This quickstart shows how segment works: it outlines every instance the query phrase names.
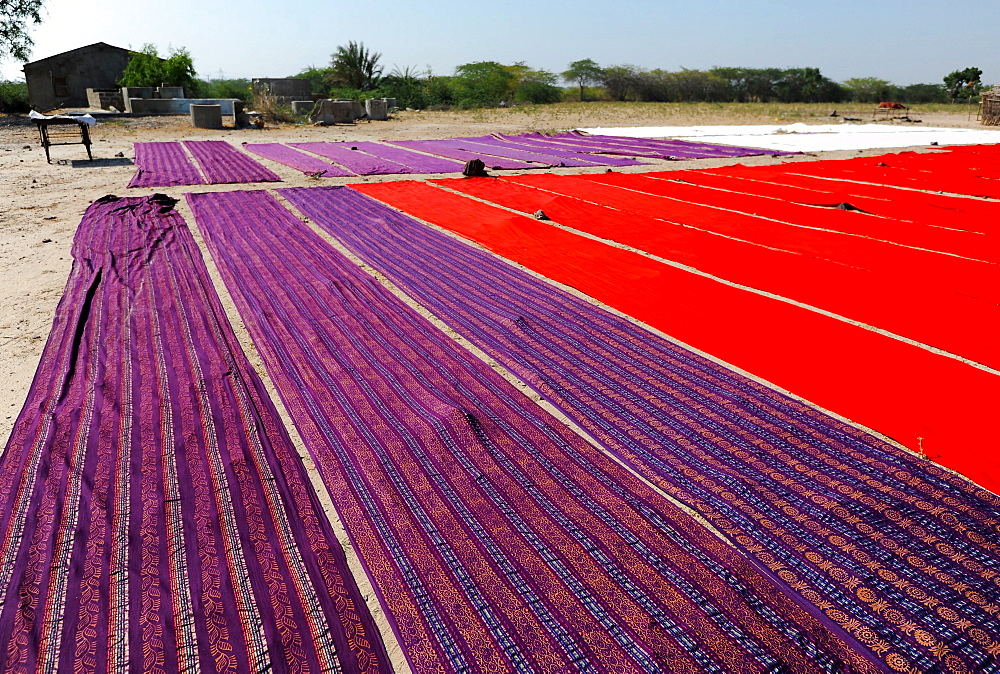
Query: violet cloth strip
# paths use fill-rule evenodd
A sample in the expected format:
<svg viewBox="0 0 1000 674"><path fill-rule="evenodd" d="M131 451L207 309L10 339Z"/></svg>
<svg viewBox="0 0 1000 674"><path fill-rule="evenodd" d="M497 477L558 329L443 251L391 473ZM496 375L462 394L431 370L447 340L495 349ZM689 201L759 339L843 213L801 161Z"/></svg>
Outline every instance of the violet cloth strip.
<svg viewBox="0 0 1000 674"><path fill-rule="evenodd" d="M411 173L423 174L444 173L461 173L465 165L460 162L411 151L377 142L365 141L355 141L350 145L368 154L376 157L403 165L411 169Z"/></svg>
<svg viewBox="0 0 1000 674"><path fill-rule="evenodd" d="M551 145L555 144L566 147L588 147L590 152L631 155L665 159L689 159L750 156L775 153L757 148L730 146L679 140L644 140L612 137L608 136L581 136L561 134L556 136L529 135L526 138L535 142ZM800 154L795 152L783 152L777 154Z"/></svg>
<svg viewBox="0 0 1000 674"><path fill-rule="evenodd" d="M557 155L544 153L540 150L527 150L510 145L493 138L485 137L489 140L472 140L460 138L437 141L448 147L473 152L481 152L498 157L540 163L552 166L575 167L595 167L603 165L600 159L578 155L574 158L567 153Z"/></svg>
<svg viewBox="0 0 1000 674"><path fill-rule="evenodd" d="M768 154L773 152L758 148L731 146L673 139L660 140L650 139L638 139L610 136L584 135L571 132L552 136L546 136L539 134L527 134L526 137L550 143L558 143L570 146L587 145L612 152L619 148L624 148L629 152L658 152L667 156L680 155L688 155L692 158L700 157L705 158L723 156L742 156ZM800 154L796 152L782 152L781 154Z"/></svg>
<svg viewBox="0 0 1000 674"><path fill-rule="evenodd" d="M159 187L204 184L205 182L179 142L138 142L133 144L135 149L135 162L138 168L127 187Z"/></svg>
<svg viewBox="0 0 1000 674"><path fill-rule="evenodd" d="M308 175L319 177L350 177L356 175L341 167L288 147L279 143L255 144L244 143L244 149L257 155L299 170Z"/></svg>
<svg viewBox="0 0 1000 674"><path fill-rule="evenodd" d="M506 170L548 168L546 164L534 164L498 157L494 157L484 153L461 150L455 148L440 141L426 140L424 141L386 141L390 144L423 152L430 154L459 160L465 162L476 159L482 160L488 168L496 170Z"/></svg>
<svg viewBox="0 0 1000 674"><path fill-rule="evenodd" d="M209 184L268 182L281 182L280 176L244 154L225 141L184 141L184 144L198 162Z"/></svg>
<svg viewBox="0 0 1000 674"><path fill-rule="evenodd" d="M514 266L351 191L323 188L280 191L292 204L398 287L540 393L611 451L672 496L696 510L723 533L758 566L775 574L810 610L841 625L891 667L903 671L933 671L943 663L955 671L976 672L994 662L1000 625L993 609L1000 597L996 542L1000 524L1000 498L943 469L700 356L524 272Z"/></svg>
<svg viewBox="0 0 1000 674"><path fill-rule="evenodd" d="M590 155L603 153L609 147L596 142L593 143L571 139L559 139L542 135L534 136L520 136L510 137L497 134L501 140L515 139L519 142L533 147L558 151L574 151ZM662 154L651 150L636 148L634 152L627 153L634 156L643 156L647 158L654 158ZM620 150L620 147L609 148L614 151Z"/></svg>
<svg viewBox="0 0 1000 674"><path fill-rule="evenodd" d="M373 175L406 174L414 172L410 168L398 163L369 155L359 150L352 150L353 145L345 143L315 142L306 142L304 143L290 143L291 146L325 157L334 161L358 175Z"/></svg>
<svg viewBox="0 0 1000 674"><path fill-rule="evenodd" d="M648 166L648 163L629 158L604 156L596 157L584 148L577 149L567 146L559 147L554 145L548 146L541 144L533 144L527 139L523 139L519 137L505 136L501 134L493 134L495 135L472 138L464 138L459 140L491 139L495 142L501 143L505 146L516 148L523 150L542 153L560 157L565 156L572 158L580 158L608 166Z"/></svg>
<svg viewBox="0 0 1000 674"><path fill-rule="evenodd" d="M584 161L591 165L604 166L648 166L648 162L643 162L633 159L621 157L597 156L571 148L544 148L538 145L524 144L494 135L476 137L458 138L454 141L471 142L490 147L515 149L519 151L535 154L542 154L553 158L557 161L568 159Z"/></svg>
<svg viewBox="0 0 1000 674"><path fill-rule="evenodd" d="M598 136L584 136L589 139L595 139L599 142L610 147L620 146L626 148L636 147L662 151L669 153L677 153L710 157L721 157L725 156L734 157L767 154L789 155L802 154L798 152L776 152L759 148L726 145L712 144L696 141L673 139L630 139L612 136Z"/></svg>
<svg viewBox="0 0 1000 674"><path fill-rule="evenodd" d="M545 135L537 132L512 137L500 135L504 138L515 138L523 142L551 147L572 148L578 148L584 152L601 152L605 150L616 151L622 148L622 143L611 144L604 141L599 137L594 137L566 134ZM651 154L659 154L648 147L642 147L636 144L631 146L632 150L639 154L647 153Z"/></svg>
<svg viewBox="0 0 1000 674"><path fill-rule="evenodd" d="M18 418L0 465L0 643L4 643L4 671L289 672L318 671L390 671L385 651L305 471L264 388L238 346L192 236L167 196L144 198L105 197L90 205L75 235L73 267L25 406Z"/></svg>
<svg viewBox="0 0 1000 674"><path fill-rule="evenodd" d="M374 581L414 671L784 671L878 671L870 662L805 613L723 543L606 456L569 431L491 369L386 290L264 192L231 192L188 196L209 247L270 372L329 488L345 527Z"/></svg>
<svg viewBox="0 0 1000 674"><path fill-rule="evenodd" d="M537 146L553 148L572 149L591 155L598 154L625 155L639 157L672 160L704 158L722 156L717 153L693 152L686 152L679 148L675 148L668 152L663 149L654 149L646 147L614 145L603 143L596 141L592 142L571 138L551 139L541 138L525 138L523 142L529 142Z"/></svg>

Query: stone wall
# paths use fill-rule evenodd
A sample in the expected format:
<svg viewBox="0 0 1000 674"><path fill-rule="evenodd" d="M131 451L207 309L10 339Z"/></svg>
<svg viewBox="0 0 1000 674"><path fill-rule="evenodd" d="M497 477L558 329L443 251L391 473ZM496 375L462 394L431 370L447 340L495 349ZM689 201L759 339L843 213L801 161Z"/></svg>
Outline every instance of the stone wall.
<svg viewBox="0 0 1000 674"><path fill-rule="evenodd" d="M107 110L113 108L120 112L124 112L125 108L123 95L121 89L101 89L87 88L88 107L93 108L98 108Z"/></svg>
<svg viewBox="0 0 1000 674"><path fill-rule="evenodd" d="M265 91L280 103L289 104L294 101L308 100L312 98L310 81L302 78L252 78L252 87L255 94L261 91Z"/></svg>
<svg viewBox="0 0 1000 674"><path fill-rule="evenodd" d="M87 89L115 89L129 61L129 50L102 43L98 43L26 64L23 68L31 104L36 110L43 111L64 107L85 107L89 105Z"/></svg>

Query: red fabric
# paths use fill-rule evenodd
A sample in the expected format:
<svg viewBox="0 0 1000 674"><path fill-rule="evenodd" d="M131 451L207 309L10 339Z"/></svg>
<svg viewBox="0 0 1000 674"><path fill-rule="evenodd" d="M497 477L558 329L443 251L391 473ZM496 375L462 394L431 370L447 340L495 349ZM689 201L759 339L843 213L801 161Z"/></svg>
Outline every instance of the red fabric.
<svg viewBox="0 0 1000 674"><path fill-rule="evenodd" d="M995 179L999 174L997 168L986 165L970 167L968 160L958 156L945 153L921 154L909 152L883 156L859 158L840 161L797 162L786 164L780 168L793 173L904 187L921 190L994 198L1000 198L1000 180Z"/></svg>
<svg viewBox="0 0 1000 674"><path fill-rule="evenodd" d="M543 275L569 285L672 336L833 411L875 429L912 448L922 447L929 457L995 490L1000 488L1000 468L994 424L999 378L963 363L796 306L725 285L644 257L423 183L406 181L375 184L356 184L351 187L420 218L466 237Z"/></svg>
<svg viewBox="0 0 1000 674"><path fill-rule="evenodd" d="M809 205L849 203L867 212L881 216L964 232L979 237L989 230L1000 233L1000 228L992 221L1000 210L1000 203L963 197L932 194L891 187L831 180L788 173L771 172L749 170L745 167L732 167L729 171L706 170L673 172L653 175L673 178L700 185L733 191L749 193ZM990 218L986 221L976 221L975 218Z"/></svg>
<svg viewBox="0 0 1000 674"><path fill-rule="evenodd" d="M824 205L830 208L819 208L778 199L721 191L677 182L698 171L689 171L682 175L667 172L653 175L612 173L583 176L578 177L638 191L700 204L715 206L789 223L853 234L914 247L991 262L1000 262L1000 238L990 239L964 230L934 226L917 226L912 222L901 221L850 210L839 210L834 206L846 202L858 208L862 207L847 199L839 201L819 199L817 205Z"/></svg>
<svg viewBox="0 0 1000 674"><path fill-rule="evenodd" d="M696 229L615 210L621 202L598 205L495 179L431 181L446 187L526 213L542 210L555 222L677 262L730 281L805 303L946 350L1000 370L1000 306L960 294L943 292L931 282L920 285L900 282L893 274L880 274L809 256L794 254L727 238ZM632 195L621 190L621 201ZM616 176L642 179L634 174Z"/></svg>
<svg viewBox="0 0 1000 674"><path fill-rule="evenodd" d="M885 274L892 274L902 283L913 283L923 287L931 277L939 290L960 293L991 302L1000 302L1000 265L971 262L963 259L895 245L867 238L789 225L722 209L723 205L712 207L624 190L575 177L546 174L515 176L502 179L593 202L612 204L628 213L659 218L763 245Z"/></svg>

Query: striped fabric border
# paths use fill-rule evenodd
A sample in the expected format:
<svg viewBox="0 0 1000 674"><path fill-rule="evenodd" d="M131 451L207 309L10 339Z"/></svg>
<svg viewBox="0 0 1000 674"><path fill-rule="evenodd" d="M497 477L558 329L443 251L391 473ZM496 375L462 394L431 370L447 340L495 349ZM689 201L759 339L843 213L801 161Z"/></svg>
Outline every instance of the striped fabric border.
<svg viewBox="0 0 1000 674"><path fill-rule="evenodd" d="M356 145L345 143L321 142L298 142L290 144L291 146L326 158L336 162L355 174L360 175L377 175L406 174L414 172L408 166L376 156L370 155L362 151L353 149Z"/></svg>
<svg viewBox="0 0 1000 674"><path fill-rule="evenodd" d="M326 243L265 192L230 192L187 196L211 252L280 393L326 481L353 542L374 579L415 671L664 671L687 672L776 671L877 671L868 660L799 608L727 546L605 456L559 424L487 366L452 341Z"/></svg>
<svg viewBox="0 0 1000 674"><path fill-rule="evenodd" d="M471 151L456 149L445 141L431 140L414 140L404 141L387 141L393 145L434 155L458 160L465 162L472 160L479 159L483 161L487 168L498 170L535 169L549 167L544 163L529 163L486 154L481 151Z"/></svg>
<svg viewBox="0 0 1000 674"><path fill-rule="evenodd" d="M420 153L381 143L366 141L353 141L351 145L371 155L405 165L410 168L412 173L460 173L464 166L461 162Z"/></svg>
<svg viewBox="0 0 1000 674"><path fill-rule="evenodd" d="M209 184L268 182L281 182L280 176L236 149L226 141L184 141L184 144L198 162Z"/></svg>
<svg viewBox="0 0 1000 674"><path fill-rule="evenodd" d="M204 184L204 180L179 142L136 142L134 146L137 171L128 185L129 188L138 187L159 187Z"/></svg>
<svg viewBox="0 0 1000 674"><path fill-rule="evenodd" d="M209 670L222 672L389 671L387 657L337 541L274 407L236 342L192 236L166 196L144 198L106 197L90 205L79 227L73 247L74 265L39 368L0 464L0 639L3 671L69 672L131 671L168 672Z"/></svg>
<svg viewBox="0 0 1000 674"><path fill-rule="evenodd" d="M695 354L531 276L493 256L440 233L348 189L281 190L281 194L354 253L553 403L608 448L674 497L693 507L759 565L781 579L811 610L838 623L894 670L975 672L988 669L1000 654L998 547L1000 498L957 476Z"/></svg>
<svg viewBox="0 0 1000 674"><path fill-rule="evenodd" d="M341 167L313 156L278 143L243 143L244 149L259 156L288 166L315 177L348 177L356 175Z"/></svg>

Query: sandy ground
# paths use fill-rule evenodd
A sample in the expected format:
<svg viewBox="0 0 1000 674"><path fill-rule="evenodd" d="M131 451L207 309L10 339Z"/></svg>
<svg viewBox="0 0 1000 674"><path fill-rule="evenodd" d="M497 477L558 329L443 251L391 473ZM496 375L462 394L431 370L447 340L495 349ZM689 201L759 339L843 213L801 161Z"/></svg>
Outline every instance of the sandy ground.
<svg viewBox="0 0 1000 674"><path fill-rule="evenodd" d="M0 443L5 444L28 391L71 265L71 247L75 228L89 203L105 194L138 195L162 192L179 199L187 191L225 191L237 189L274 188L277 184L207 186L127 190L126 186L133 174L134 141L222 139L236 145L246 142L328 141L430 139L498 132L553 131L583 126L639 126L797 122L830 123L829 109L789 110L759 106L736 110L731 106L634 106L581 104L470 112L402 112L389 121L327 127L289 125L261 130L203 130L191 128L187 117L157 117L103 120L92 132L94 161L88 161L82 145L51 147L52 163L47 163L33 124L22 117L0 117ZM254 367L261 373L304 458L304 450L269 381L197 231L195 233L231 321ZM285 179L281 187L407 179L399 176L316 180L274 162L263 162ZM911 114L923 126L982 128L964 111L959 113ZM654 166L619 169L629 171L683 169L724 165L734 160L703 160L680 162L653 162ZM314 469L313 479L345 544L344 534ZM881 154L886 151L822 153L824 159ZM400 671L407 667L386 628L392 659ZM765 156L738 160L745 164L761 164L795 160ZM194 230L194 220L183 199L177 208ZM374 601L370 602L383 629L387 625ZM555 169L564 173L587 172L579 169Z"/></svg>

